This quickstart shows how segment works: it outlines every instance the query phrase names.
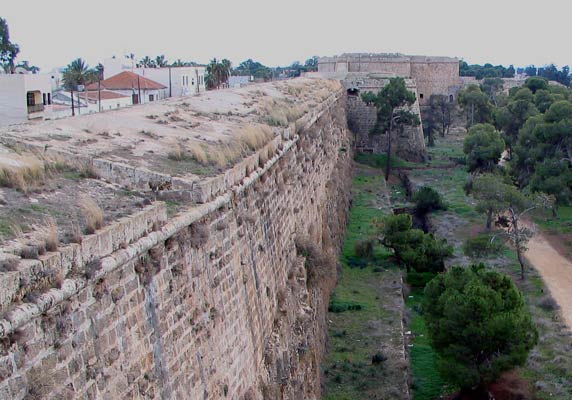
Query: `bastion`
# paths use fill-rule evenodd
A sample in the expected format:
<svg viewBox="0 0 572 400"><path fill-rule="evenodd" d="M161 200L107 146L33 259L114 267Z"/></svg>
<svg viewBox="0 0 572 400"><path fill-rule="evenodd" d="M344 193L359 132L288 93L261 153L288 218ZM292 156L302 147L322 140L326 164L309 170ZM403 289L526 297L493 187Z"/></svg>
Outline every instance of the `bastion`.
<svg viewBox="0 0 572 400"><path fill-rule="evenodd" d="M326 341L325 318L329 296L336 279L336 257L340 250L348 214L353 144L346 120L346 89L336 81L320 79L299 79L202 94L80 117L6 127L0 133L0 399L316 399L320 397L320 365Z"/></svg>

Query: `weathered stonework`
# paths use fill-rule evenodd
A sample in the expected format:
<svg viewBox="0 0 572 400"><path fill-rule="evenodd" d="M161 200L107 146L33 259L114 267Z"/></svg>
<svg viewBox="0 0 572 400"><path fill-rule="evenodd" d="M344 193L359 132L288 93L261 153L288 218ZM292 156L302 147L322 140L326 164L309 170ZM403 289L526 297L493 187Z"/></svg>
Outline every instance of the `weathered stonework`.
<svg viewBox="0 0 572 400"><path fill-rule="evenodd" d="M349 73L342 82L347 90L348 98L347 102L348 106L347 114L349 127L356 137L356 149L363 152L382 153L387 152L387 134L381 134L372 135L371 131L375 124L377 116L375 107L366 104L361 98L361 93L372 92L376 93L380 90L390 81L387 75L371 73ZM393 132L392 143L392 153L399 155L402 159L413 161L423 161L426 156L426 149L421 120L420 109L417 101L410 107L410 111L418 115L420 125L404 127L402 131L397 129ZM417 95L417 89L413 80L407 78L406 87Z"/></svg>
<svg viewBox="0 0 572 400"><path fill-rule="evenodd" d="M260 153L270 154L266 147L222 175L200 183L173 182L174 189L186 192L194 204L170 220L166 219L165 206L159 201L138 214L85 238L81 245L65 246L35 262L39 267L30 269L30 276L49 269L50 274L40 274L42 292L20 304L17 289L27 277L3 274L2 318L0 322L0 399L317 399L320 394L319 364L325 347L325 318L329 295L335 283L336 271L334 264L321 261L327 272L318 279L308 279L315 271L296 250L295 241L307 237L325 254L338 254L347 218L353 142L346 125L346 93L338 90L282 133L270 146L277 151L266 160ZM155 178L140 171L103 161L94 163L104 177L146 186ZM126 173L112 174L114 168ZM159 179L175 180L168 176Z"/></svg>
<svg viewBox="0 0 572 400"><path fill-rule="evenodd" d="M396 76L413 79L417 87L418 99L421 106L428 105L429 99L432 94L440 94L449 96L455 102L457 92L462 88L463 84L459 76L459 62L457 58L444 57L410 56L399 54L357 54L345 54L338 56L320 58L318 64L318 72L325 76L332 75L344 75L348 73L383 73L387 76Z"/></svg>

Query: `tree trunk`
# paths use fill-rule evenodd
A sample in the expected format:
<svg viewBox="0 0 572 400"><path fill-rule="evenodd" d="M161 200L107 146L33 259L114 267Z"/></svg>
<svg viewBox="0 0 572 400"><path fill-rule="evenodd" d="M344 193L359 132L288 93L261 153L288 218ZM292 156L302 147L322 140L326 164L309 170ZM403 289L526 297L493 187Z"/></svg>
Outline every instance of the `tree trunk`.
<svg viewBox="0 0 572 400"><path fill-rule="evenodd" d="M523 257L522 252L521 240L518 225L518 218L515 213L515 211L511 209L510 211L511 215L511 219L514 238L514 243L517 254L517 258L520 265L521 271L521 279L524 280L525 278L525 266Z"/></svg>
<svg viewBox="0 0 572 400"><path fill-rule="evenodd" d="M71 96L71 102L72 112L72 116L75 116L75 110L74 101L73 94L74 96L73 89L70 90Z"/></svg>
<svg viewBox="0 0 572 400"><path fill-rule="evenodd" d="M487 212L486 227L487 231L491 231L492 224L492 220L493 212L492 208L489 208Z"/></svg>
<svg viewBox="0 0 572 400"><path fill-rule="evenodd" d="M386 165L385 178L386 182L388 181L390 173L391 165L390 167L391 161L391 135L393 127L393 112L392 110L390 122L390 127L388 133L387 142L387 154Z"/></svg>

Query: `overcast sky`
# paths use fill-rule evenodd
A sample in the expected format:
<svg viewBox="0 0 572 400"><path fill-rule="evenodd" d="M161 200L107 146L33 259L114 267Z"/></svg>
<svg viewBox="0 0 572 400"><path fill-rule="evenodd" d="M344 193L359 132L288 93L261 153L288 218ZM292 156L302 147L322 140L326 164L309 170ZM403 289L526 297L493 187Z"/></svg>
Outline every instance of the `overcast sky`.
<svg viewBox="0 0 572 400"><path fill-rule="evenodd" d="M18 60L27 60L46 72L54 66L64 66L77 57L85 58L92 67L108 57L133 53L139 58L164 54L170 62L178 58L206 63L213 57L230 59L234 65L250 57L270 66L287 65L296 60L303 61L313 55L333 55L345 52L394 52L421 55L456 56L473 63L513 64L518 67L532 64L541 65L553 62L560 66L572 63L572 54L569 50L572 3L561 0L550 0L529 6L529 1L495 0L371 0L289 0L283 1L261 0L187 0L183 1L81 0L32 0L4 2L0 14L9 24L11 41L20 45L21 51Z"/></svg>

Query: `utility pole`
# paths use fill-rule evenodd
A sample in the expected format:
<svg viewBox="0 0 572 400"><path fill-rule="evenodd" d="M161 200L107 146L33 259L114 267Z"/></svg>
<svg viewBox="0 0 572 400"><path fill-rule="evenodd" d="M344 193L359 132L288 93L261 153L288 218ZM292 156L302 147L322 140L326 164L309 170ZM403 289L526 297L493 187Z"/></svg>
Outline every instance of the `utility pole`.
<svg viewBox="0 0 572 400"><path fill-rule="evenodd" d="M137 78L138 88L139 104L143 104L141 96L141 94L140 79L139 74Z"/></svg>
<svg viewBox="0 0 572 400"><path fill-rule="evenodd" d="M71 96L71 102L72 112L72 116L75 116L74 98L73 95L74 95L73 90L73 86L70 90Z"/></svg>
<svg viewBox="0 0 572 400"><path fill-rule="evenodd" d="M101 79L99 79L98 82L98 107L100 113L102 111L101 104Z"/></svg>
<svg viewBox="0 0 572 400"><path fill-rule="evenodd" d="M171 73L171 66L168 67L169 77L169 97L172 97L172 90Z"/></svg>

